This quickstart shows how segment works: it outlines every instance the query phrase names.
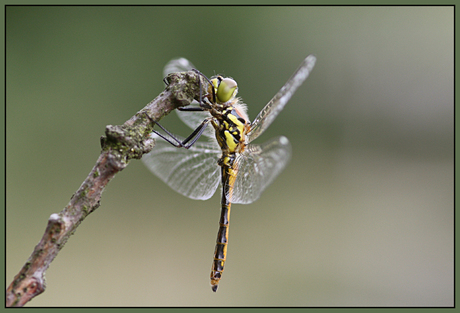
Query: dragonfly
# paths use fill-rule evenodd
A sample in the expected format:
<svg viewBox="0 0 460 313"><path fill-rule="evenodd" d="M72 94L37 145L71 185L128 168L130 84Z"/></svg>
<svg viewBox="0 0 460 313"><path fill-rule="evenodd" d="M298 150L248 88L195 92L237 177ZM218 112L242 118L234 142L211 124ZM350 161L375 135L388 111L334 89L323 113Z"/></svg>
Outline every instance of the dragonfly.
<svg viewBox="0 0 460 313"><path fill-rule="evenodd" d="M147 168L177 192L191 199L202 200L209 199L221 184L221 212L218 232L210 276L212 289L215 293L223 273L227 255L231 203L246 204L254 202L275 178L286 167L291 155L291 147L288 139L282 135L261 144L251 143L267 129L308 76L315 64L316 59L313 55L309 55L274 97L269 101L251 123L247 113L247 107L237 95L239 85L231 78L218 75L208 78L194 68L193 64L185 58L172 59L164 68L164 76L176 72L194 71L205 78L208 85L206 91L199 101L194 100L191 107L183 107L176 111L180 119L194 131L186 139L172 134L159 124L155 122L164 132L154 131L149 135L157 141L153 150L143 156L142 160ZM197 141L200 136L207 137L208 141Z"/></svg>

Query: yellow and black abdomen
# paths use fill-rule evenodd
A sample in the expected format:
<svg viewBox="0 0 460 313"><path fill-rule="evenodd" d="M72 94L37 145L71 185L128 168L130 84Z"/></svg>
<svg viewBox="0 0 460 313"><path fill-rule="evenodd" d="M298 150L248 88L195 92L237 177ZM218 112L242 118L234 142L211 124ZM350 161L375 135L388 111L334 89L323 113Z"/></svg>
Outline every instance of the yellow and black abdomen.
<svg viewBox="0 0 460 313"><path fill-rule="evenodd" d="M224 269L224 265L226 260L228 240L231 203L231 199L233 191L234 182L237 174L237 169L232 167L222 166L222 183L223 189L221 201L221 215L219 223L219 229L217 237L211 273L210 277L212 289L215 293L218 287L218 284L222 276Z"/></svg>
<svg viewBox="0 0 460 313"><path fill-rule="evenodd" d="M222 181L221 216L219 223L219 229L217 237L213 263L210 277L211 281L212 290L217 292L218 284L223 274L227 251L230 213L233 190L238 171L238 166L236 159L238 153L244 152L245 144L245 135L248 129L249 123L237 114L233 107L229 107L223 111L221 115L215 118L219 121L219 124L214 126L216 130L216 138L222 150L222 156L217 163L221 166Z"/></svg>

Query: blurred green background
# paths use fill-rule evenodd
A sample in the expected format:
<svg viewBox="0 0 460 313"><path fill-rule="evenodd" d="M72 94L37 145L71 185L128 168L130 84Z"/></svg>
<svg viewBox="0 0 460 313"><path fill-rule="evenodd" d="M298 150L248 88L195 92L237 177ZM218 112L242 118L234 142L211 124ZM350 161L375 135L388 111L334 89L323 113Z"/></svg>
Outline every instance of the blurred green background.
<svg viewBox="0 0 460 313"><path fill-rule="evenodd" d="M233 206L226 269L217 294L210 291L209 276L219 217L219 194L207 201L193 201L178 194L149 172L140 161L134 161L108 185L99 208L84 221L46 272L47 290L27 305L33 306L453 306L453 7L49 7L6 7L7 105L7 285L12 281L42 236L50 214L61 211L93 167L100 152L99 138L108 124L122 124L163 90L162 69L173 57L184 56L208 76L218 73L233 77L239 83L239 94L249 106L249 115L252 120L309 53L317 56L317 63L311 75L258 143L278 135L287 135L293 146L293 158L286 169L254 204ZM191 132L172 114L161 121L172 131L183 136Z"/></svg>

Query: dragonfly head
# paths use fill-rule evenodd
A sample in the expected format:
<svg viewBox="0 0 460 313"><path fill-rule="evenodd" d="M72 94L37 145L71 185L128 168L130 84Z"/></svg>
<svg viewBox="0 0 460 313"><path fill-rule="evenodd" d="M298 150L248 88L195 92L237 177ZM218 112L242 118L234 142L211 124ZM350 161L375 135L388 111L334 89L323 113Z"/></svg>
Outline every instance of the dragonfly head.
<svg viewBox="0 0 460 313"><path fill-rule="evenodd" d="M214 92L216 96L217 103L224 104L234 99L238 91L238 87L236 81L231 78L224 78L221 76L216 76L211 79L212 86L209 87L208 93L212 95L213 91L212 88L214 88Z"/></svg>

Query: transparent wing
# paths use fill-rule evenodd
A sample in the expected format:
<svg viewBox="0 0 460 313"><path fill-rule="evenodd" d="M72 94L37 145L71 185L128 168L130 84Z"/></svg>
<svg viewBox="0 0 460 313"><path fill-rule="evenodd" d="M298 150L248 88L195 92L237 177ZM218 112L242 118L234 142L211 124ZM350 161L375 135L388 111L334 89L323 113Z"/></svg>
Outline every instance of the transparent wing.
<svg viewBox="0 0 460 313"><path fill-rule="evenodd" d="M221 175L217 161L220 156L221 152L216 142L197 142L189 149L178 149L152 133L150 136L156 139L156 144L152 151L142 157L142 160L149 170L161 179L174 190L183 195L192 199L197 199L204 200L208 199L213 195L219 184ZM180 141L184 139L176 136Z"/></svg>
<svg viewBox="0 0 460 313"><path fill-rule="evenodd" d="M165 65L163 73L164 77L171 73L180 72L186 72L191 70L196 67L189 61L186 59L181 57L181 58L172 59Z"/></svg>
<svg viewBox="0 0 460 313"><path fill-rule="evenodd" d="M252 141L263 133L274 120L284 107L298 88L309 75L315 64L316 59L313 55L309 55L301 64L299 67L291 77L279 91L260 112L251 125L251 129L248 135L248 142Z"/></svg>
<svg viewBox="0 0 460 313"><path fill-rule="evenodd" d="M210 115L207 111L201 112L192 112L175 110L180 119L188 126L192 129L194 129L199 126L204 119L210 117ZM171 73L189 71L195 68L191 62L184 58L177 58L171 60L165 65L163 73L165 77L166 76ZM208 126L203 135L213 138L215 137L213 127ZM199 106L198 101L194 100L189 107L192 106Z"/></svg>
<svg viewBox="0 0 460 313"><path fill-rule="evenodd" d="M197 128L203 121L205 119L211 116L209 112L208 111L198 112L182 111L176 110L176 112L180 119L188 126L193 130ZM209 138L215 138L215 131L212 125L208 124L208 125L204 132L203 131L203 135ZM195 102L198 104L198 102L194 101Z"/></svg>
<svg viewBox="0 0 460 313"><path fill-rule="evenodd" d="M280 136L260 145L256 144L248 145L243 153L237 158L238 168L238 172L233 192L232 201L234 203L248 204L258 199L263 191L276 177L285 167L290 159L291 151L290 143L286 137Z"/></svg>

